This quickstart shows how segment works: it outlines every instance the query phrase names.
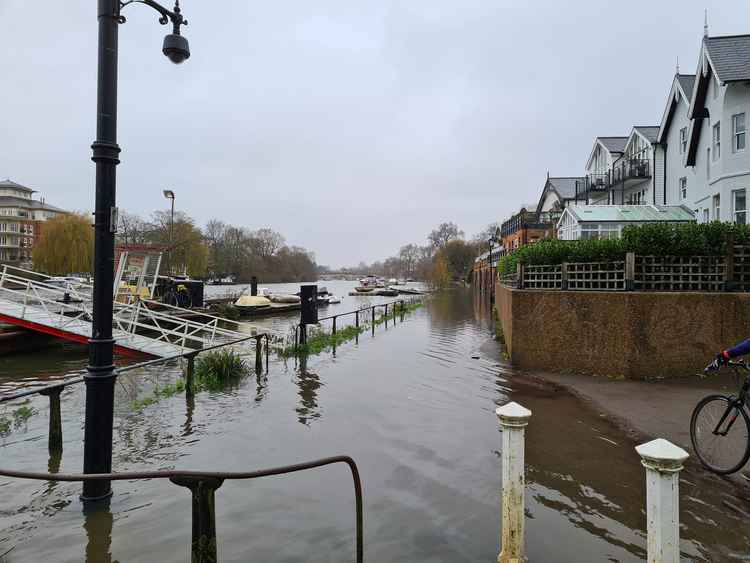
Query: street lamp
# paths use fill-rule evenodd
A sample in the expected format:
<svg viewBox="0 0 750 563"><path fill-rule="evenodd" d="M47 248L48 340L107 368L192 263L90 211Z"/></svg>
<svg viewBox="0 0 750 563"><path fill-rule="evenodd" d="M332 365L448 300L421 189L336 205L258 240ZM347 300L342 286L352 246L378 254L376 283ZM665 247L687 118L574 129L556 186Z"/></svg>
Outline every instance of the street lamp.
<svg viewBox="0 0 750 563"><path fill-rule="evenodd" d="M174 191L170 190L163 190L164 197L171 200L170 224L169 225L169 243L167 256L168 270L169 274L172 275L171 260L171 253L173 242L174 209L175 200L175 196Z"/></svg>
<svg viewBox="0 0 750 563"><path fill-rule="evenodd" d="M119 25L126 21L120 9L132 3L146 4L160 13L159 22L164 25L171 21L174 31L164 39L163 52L174 64L184 62L190 55L187 40L180 35L180 27L187 24L181 13L177 0L172 12L152 0L98 0L97 10L98 24L97 137L92 146L96 173L94 276L92 323L92 333L89 343L89 363L85 377L86 399L83 473L111 473L114 388L116 375L113 363L114 342L112 332L114 269L114 248L117 212L116 203L116 167L119 163L120 148L117 143L117 85ZM112 495L110 481L84 481L81 498L85 501L105 499Z"/></svg>

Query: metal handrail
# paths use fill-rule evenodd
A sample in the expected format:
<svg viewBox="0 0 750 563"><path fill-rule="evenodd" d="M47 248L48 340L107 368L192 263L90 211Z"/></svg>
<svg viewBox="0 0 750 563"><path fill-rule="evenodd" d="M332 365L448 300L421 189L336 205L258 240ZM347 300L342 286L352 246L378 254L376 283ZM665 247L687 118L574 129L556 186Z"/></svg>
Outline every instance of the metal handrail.
<svg viewBox="0 0 750 563"><path fill-rule="evenodd" d="M285 474L317 468L338 463L345 463L351 471L355 494L356 544L356 562L363 562L364 540L362 486L358 468L354 460L348 456L340 455L289 465L247 472L225 472L178 470L142 471L95 474L78 474L27 472L0 468L0 476L25 479L65 482L136 480L149 479L168 479L179 486L190 487L193 497L193 526L192 551L193 561L216 561L214 491L220 487L224 480L244 480Z"/></svg>
<svg viewBox="0 0 750 563"><path fill-rule="evenodd" d="M222 343L189 352L154 359L125 366L119 367L114 370L114 376L116 377L123 373L148 366L166 362L182 358L188 356L196 356L197 354L224 347L232 346L251 339L257 339L260 337L267 337L267 334L249 336L226 343ZM4 395L0 396L0 404L6 402L29 396L36 394L43 394L50 391L64 388L72 385L81 383L85 381L85 376L72 378L62 382L27 390L10 395Z"/></svg>

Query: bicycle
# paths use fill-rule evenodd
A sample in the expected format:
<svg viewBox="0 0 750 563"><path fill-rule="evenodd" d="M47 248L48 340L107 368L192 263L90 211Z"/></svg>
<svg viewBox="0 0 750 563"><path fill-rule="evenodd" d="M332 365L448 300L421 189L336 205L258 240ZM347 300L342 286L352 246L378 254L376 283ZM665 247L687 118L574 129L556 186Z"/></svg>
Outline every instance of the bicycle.
<svg viewBox="0 0 750 563"><path fill-rule="evenodd" d="M750 368L744 360L726 362L733 369L738 383L740 379L740 370L745 371L745 379L737 395L727 395L713 394L702 399L696 406L692 414L690 429L691 441L695 452L702 465L716 474L726 475L740 471L750 458L750 418L747 413L748 401L750 397ZM703 373L710 371L710 364Z"/></svg>
<svg viewBox="0 0 750 563"><path fill-rule="evenodd" d="M176 307L185 308L192 308L192 298L190 293L186 286L182 284L175 286L177 287L172 286L163 297L163 302Z"/></svg>

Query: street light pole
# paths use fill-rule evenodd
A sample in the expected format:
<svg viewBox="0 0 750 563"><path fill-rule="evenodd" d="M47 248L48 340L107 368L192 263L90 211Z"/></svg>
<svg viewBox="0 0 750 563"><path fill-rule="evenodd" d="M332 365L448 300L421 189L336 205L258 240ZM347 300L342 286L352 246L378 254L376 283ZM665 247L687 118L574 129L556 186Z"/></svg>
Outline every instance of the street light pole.
<svg viewBox="0 0 750 563"><path fill-rule="evenodd" d="M98 24L97 130L92 159L96 164L94 275L92 318L92 333L89 342L89 363L85 377L86 395L83 473L111 473L115 371L113 361L114 343L112 332L114 269L114 246L117 221L116 194L116 167L119 163L120 148L117 143L118 26L126 21L120 14L121 8L136 1L154 8L161 14L160 23L165 24L170 20L173 24L173 32L164 39L163 52L172 62L179 63L190 57L187 41L179 35L181 25L186 25L176 1L174 11L167 10L152 0L98 0L97 12ZM85 501L93 501L107 498L112 495L110 481L84 481L81 498Z"/></svg>
<svg viewBox="0 0 750 563"><path fill-rule="evenodd" d="M169 225L169 243L167 257L168 267L168 271L171 276L172 274L172 268L171 255L173 244L173 236L174 216L175 194L173 190L163 190L164 197L171 200L170 224Z"/></svg>

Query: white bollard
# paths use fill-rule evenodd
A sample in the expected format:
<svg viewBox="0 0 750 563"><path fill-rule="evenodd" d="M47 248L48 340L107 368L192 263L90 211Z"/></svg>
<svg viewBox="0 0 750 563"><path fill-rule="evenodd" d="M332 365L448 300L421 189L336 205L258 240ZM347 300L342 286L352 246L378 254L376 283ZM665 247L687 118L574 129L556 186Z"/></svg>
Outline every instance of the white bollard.
<svg viewBox="0 0 750 563"><path fill-rule="evenodd" d="M646 471L647 493L647 563L680 563L679 531L679 473L683 467L683 462L690 456L685 450L664 439L657 439L636 447Z"/></svg>
<svg viewBox="0 0 750 563"><path fill-rule="evenodd" d="M498 563L517 563L526 562L524 534L525 505L524 498L525 489L524 464L524 431L532 412L513 401L495 410L502 429L502 520L501 551L498 557Z"/></svg>

